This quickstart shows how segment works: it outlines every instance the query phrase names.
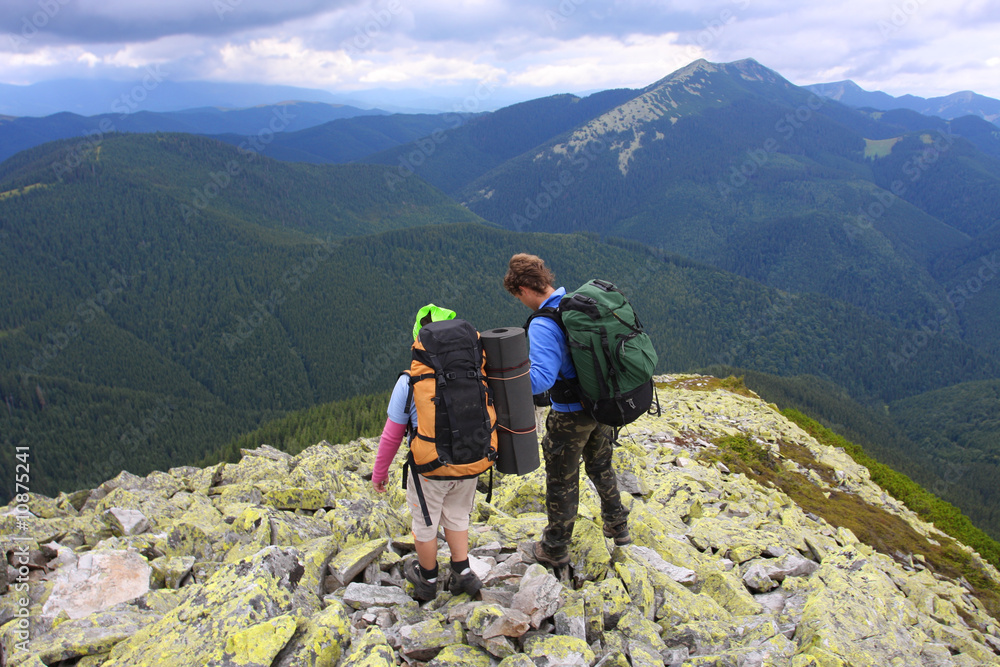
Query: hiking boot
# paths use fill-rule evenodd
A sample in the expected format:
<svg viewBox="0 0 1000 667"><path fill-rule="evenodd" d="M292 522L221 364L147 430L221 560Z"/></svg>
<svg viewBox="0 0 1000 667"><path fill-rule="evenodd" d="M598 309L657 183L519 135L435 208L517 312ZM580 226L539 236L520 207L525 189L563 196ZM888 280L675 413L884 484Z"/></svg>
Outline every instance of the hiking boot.
<svg viewBox="0 0 1000 667"><path fill-rule="evenodd" d="M462 574L452 571L449 589L452 595L458 595L462 593L467 593L473 599L482 587L482 582L476 574L470 569Z"/></svg>
<svg viewBox="0 0 1000 667"><path fill-rule="evenodd" d="M570 556L567 554L561 557L554 557L547 553L541 542L537 541L530 544L530 554L535 558L536 562L553 566L555 567L567 564L570 560Z"/></svg>
<svg viewBox="0 0 1000 667"><path fill-rule="evenodd" d="M412 558L404 563L403 572L405 579L414 585L414 598L421 601L429 601L435 599L437 592L437 583L428 581L422 574L419 567L418 559Z"/></svg>
<svg viewBox="0 0 1000 667"><path fill-rule="evenodd" d="M632 541L628 527L627 522L623 522L617 526L612 527L605 524L603 528L603 533L605 537L612 538L616 546L624 546L630 544Z"/></svg>

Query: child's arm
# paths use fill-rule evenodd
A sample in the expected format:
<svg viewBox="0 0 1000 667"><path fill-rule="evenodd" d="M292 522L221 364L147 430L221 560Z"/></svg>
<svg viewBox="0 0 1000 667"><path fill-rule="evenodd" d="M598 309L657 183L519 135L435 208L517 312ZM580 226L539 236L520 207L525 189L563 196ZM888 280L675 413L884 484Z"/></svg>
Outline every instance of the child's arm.
<svg viewBox="0 0 1000 667"><path fill-rule="evenodd" d="M401 424L387 418L380 440L372 476L372 484L375 491L381 493L386 492L386 484L388 477L388 469L399 448L406 430L406 424Z"/></svg>

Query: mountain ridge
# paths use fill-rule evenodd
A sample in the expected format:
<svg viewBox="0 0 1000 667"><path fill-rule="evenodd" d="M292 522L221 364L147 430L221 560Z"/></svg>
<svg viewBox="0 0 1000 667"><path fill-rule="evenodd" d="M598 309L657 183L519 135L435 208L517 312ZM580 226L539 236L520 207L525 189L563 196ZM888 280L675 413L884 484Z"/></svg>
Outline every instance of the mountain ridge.
<svg viewBox="0 0 1000 667"><path fill-rule="evenodd" d="M909 94L896 97L880 91L867 91L851 80L837 82L813 84L803 86L821 95L854 107L870 107L881 110L888 110L901 108L908 109L927 115L939 116L945 119L950 120L967 115L973 115L984 119L996 125L1000 124L1000 100L978 94L972 91L961 91L947 95L931 98L925 98Z"/></svg>

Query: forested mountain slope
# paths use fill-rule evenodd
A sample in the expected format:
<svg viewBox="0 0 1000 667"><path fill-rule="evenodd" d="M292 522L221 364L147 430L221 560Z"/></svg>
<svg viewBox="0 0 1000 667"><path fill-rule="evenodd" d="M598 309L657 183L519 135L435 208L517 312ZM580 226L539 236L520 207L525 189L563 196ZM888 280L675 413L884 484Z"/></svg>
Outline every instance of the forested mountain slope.
<svg viewBox="0 0 1000 667"><path fill-rule="evenodd" d="M820 293L850 303L900 326L915 327L935 320L951 335L960 335L959 319L945 285L932 271L940 254L963 250L996 225L1000 163L965 140L938 129L911 131L913 118L883 120L811 94L751 60L721 65L699 61L644 89L640 95L560 137L499 165L456 195L477 214L512 229L565 232L582 230L631 238L729 270L783 290Z"/></svg>

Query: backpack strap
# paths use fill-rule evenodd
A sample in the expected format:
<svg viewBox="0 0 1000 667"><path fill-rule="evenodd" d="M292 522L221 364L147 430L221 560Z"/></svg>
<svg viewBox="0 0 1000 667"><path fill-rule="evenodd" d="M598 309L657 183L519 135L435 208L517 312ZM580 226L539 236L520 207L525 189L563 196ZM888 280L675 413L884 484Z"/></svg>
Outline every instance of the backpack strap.
<svg viewBox="0 0 1000 667"><path fill-rule="evenodd" d="M583 403L581 390L578 381L561 377L557 375L557 379L550 390L544 393L533 397L536 406L544 407L550 405L552 401L565 404L574 403ZM568 334L562 321L561 314L558 307L546 306L538 309L530 315L523 326L526 332L534 319L539 317L552 320L557 324L569 343Z"/></svg>
<svg viewBox="0 0 1000 667"><path fill-rule="evenodd" d="M407 469L411 470L414 485L414 489L417 495L425 524L429 527L433 525L422 489L420 481L420 475L416 471L417 467L414 463L413 459L412 450L407 455L406 463L404 463L404 470L403 487L406 488Z"/></svg>

